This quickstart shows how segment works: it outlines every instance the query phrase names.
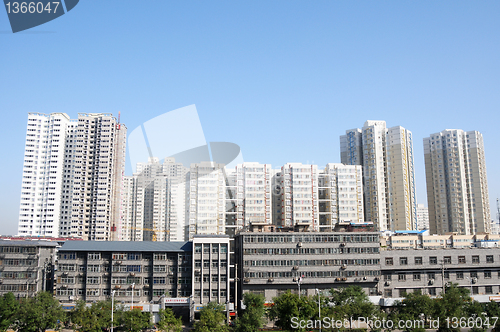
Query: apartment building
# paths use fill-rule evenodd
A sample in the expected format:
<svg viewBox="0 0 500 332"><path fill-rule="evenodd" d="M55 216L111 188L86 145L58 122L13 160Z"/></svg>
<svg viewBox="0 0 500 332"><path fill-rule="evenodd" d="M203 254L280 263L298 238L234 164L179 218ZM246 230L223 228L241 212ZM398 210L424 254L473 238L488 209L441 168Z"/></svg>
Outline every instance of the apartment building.
<svg viewBox="0 0 500 332"><path fill-rule="evenodd" d="M219 164L211 162L203 162L190 165L190 181L188 217L189 223L186 227L186 234L191 240L195 234L211 235L225 234L226 206L226 179L224 171L224 164Z"/></svg>
<svg viewBox="0 0 500 332"><path fill-rule="evenodd" d="M145 163L138 163L134 175L130 177L125 177L126 185L126 199L124 203L126 215L126 220L122 228L122 240L131 241L184 241L184 234L186 219L187 188L186 183L189 179L188 169L180 163L176 163L174 158L165 158L162 164L158 158L152 157Z"/></svg>
<svg viewBox="0 0 500 332"><path fill-rule="evenodd" d="M318 169L317 165L306 165L299 163L288 163L281 167L281 171L275 174L277 181L280 185L279 197L276 203L276 209L280 211L280 218L276 223L282 227L293 227L299 229L304 229L310 231L319 231L318 186ZM281 202L278 201L281 197Z"/></svg>
<svg viewBox="0 0 500 332"><path fill-rule="evenodd" d="M272 232L255 233L251 232L242 232L235 238L236 256L239 282L237 287L240 294L250 292L264 295L267 302L272 302L272 298L291 290L297 294L300 288L300 295L312 295L316 293L316 289L326 292L331 289L345 287L349 285L359 285L371 296L377 296L380 271L379 233L375 232Z"/></svg>
<svg viewBox="0 0 500 332"><path fill-rule="evenodd" d="M423 204L417 204L417 219L416 230L429 230L429 215L428 208Z"/></svg>
<svg viewBox="0 0 500 332"><path fill-rule="evenodd" d="M18 234L26 236L74 237L97 240L113 240L112 229L122 222L122 181L125 163L126 127L118 122L111 114L94 114L80 113L77 120L72 120L65 113L53 113L48 115L36 113L29 113L20 212L19 228Z"/></svg>
<svg viewBox="0 0 500 332"><path fill-rule="evenodd" d="M42 114L38 113L28 113L28 119L24 160L18 231L18 235L29 236L42 236L59 237L61 227L66 228L63 224L70 217L64 208L70 200L71 193L66 186L67 179L64 175L67 157L65 149L67 137L75 124L65 113Z"/></svg>
<svg viewBox="0 0 500 332"><path fill-rule="evenodd" d="M121 203L123 187L123 179L125 166L126 126L118 123L117 119L112 114L104 113L97 114L89 113L78 113L78 124L71 135L72 140L69 145L70 159L67 163L71 171L72 204L71 209L71 221L65 222L62 236L71 236L80 237L86 240L109 241L116 237L114 233L116 229L122 222L122 208Z"/></svg>
<svg viewBox="0 0 500 332"><path fill-rule="evenodd" d="M365 221L373 222L379 231L393 230L416 229L416 212L415 191L413 145L411 132L400 126L387 128L385 121L365 121L363 128L347 130L345 135L340 136L341 154L341 163L349 165L363 165L364 203Z"/></svg>
<svg viewBox="0 0 500 332"><path fill-rule="evenodd" d="M319 227L319 231L332 232L339 223L364 223L363 202L362 168L358 165L330 164L326 165L324 171L320 172L318 178Z"/></svg>
<svg viewBox="0 0 500 332"><path fill-rule="evenodd" d="M239 230L252 224L259 225L268 225L272 224L272 202L271 181L273 174L270 164L250 163L244 163L236 166L235 172L236 176L236 185L237 191L236 195L237 217L237 224Z"/></svg>
<svg viewBox="0 0 500 332"><path fill-rule="evenodd" d="M473 234L491 231L490 209L488 191L484 147L482 134L476 131L451 130L447 129L439 133L435 133L424 139L424 150L430 229L431 233L444 234L448 232L455 232L461 234Z"/></svg>
<svg viewBox="0 0 500 332"><path fill-rule="evenodd" d="M1 296L11 291L18 299L24 297L32 296L40 291L48 291L52 290L53 284L53 265L56 259L58 244L57 242L43 241L30 241L0 240L0 296Z"/></svg>

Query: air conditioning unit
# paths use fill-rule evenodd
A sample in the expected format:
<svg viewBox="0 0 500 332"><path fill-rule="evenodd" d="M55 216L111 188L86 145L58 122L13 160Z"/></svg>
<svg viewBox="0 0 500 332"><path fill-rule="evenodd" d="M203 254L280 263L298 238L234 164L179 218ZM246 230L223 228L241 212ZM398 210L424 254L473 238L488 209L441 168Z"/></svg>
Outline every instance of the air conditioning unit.
<svg viewBox="0 0 500 332"><path fill-rule="evenodd" d="M117 289L121 289L121 285L115 285L116 290Z"/></svg>
<svg viewBox="0 0 500 332"><path fill-rule="evenodd" d="M385 284L385 286L390 286L391 282L390 284L390 281L386 281Z"/></svg>
<svg viewBox="0 0 500 332"><path fill-rule="evenodd" d="M302 242L298 242L297 245L298 247L302 247L303 243L302 245Z"/></svg>
<svg viewBox="0 0 500 332"><path fill-rule="evenodd" d="M135 273L134 272L130 272L130 276L135 276Z"/></svg>
<svg viewBox="0 0 500 332"><path fill-rule="evenodd" d="M200 275L201 274L201 270L199 269L197 269L193 272L195 272L195 275Z"/></svg>
<svg viewBox="0 0 500 332"><path fill-rule="evenodd" d="M343 270L347 268L347 267L344 263L341 267L342 270L343 268Z"/></svg>
<svg viewBox="0 0 500 332"><path fill-rule="evenodd" d="M365 276L364 275L363 280L367 280L367 277Z"/></svg>
<svg viewBox="0 0 500 332"><path fill-rule="evenodd" d="M268 282L273 282L274 280L274 278L270 278L269 277Z"/></svg>
<svg viewBox="0 0 500 332"><path fill-rule="evenodd" d="M293 270L298 270L299 268L299 266L293 266Z"/></svg>
<svg viewBox="0 0 500 332"><path fill-rule="evenodd" d="M382 295L383 294L382 291L378 290L380 291L377 291L378 296L379 295Z"/></svg>
<svg viewBox="0 0 500 332"><path fill-rule="evenodd" d="M342 279L339 277L338 277L334 280L339 281Z"/></svg>
<svg viewBox="0 0 500 332"><path fill-rule="evenodd" d="M348 278L344 277L343 276L342 281L347 281L347 279Z"/></svg>
<svg viewBox="0 0 500 332"><path fill-rule="evenodd" d="M429 281L429 285L433 285L434 283L434 279L430 279Z"/></svg>
<svg viewBox="0 0 500 332"><path fill-rule="evenodd" d="M346 247L346 243L344 242L339 244L341 245L340 246L344 247L345 245Z"/></svg>
<svg viewBox="0 0 500 332"><path fill-rule="evenodd" d="M374 281L378 281L381 279L379 277L375 277L374 280Z"/></svg>
<svg viewBox="0 0 500 332"><path fill-rule="evenodd" d="M249 278L245 278L242 280L246 283L250 282L250 279Z"/></svg>

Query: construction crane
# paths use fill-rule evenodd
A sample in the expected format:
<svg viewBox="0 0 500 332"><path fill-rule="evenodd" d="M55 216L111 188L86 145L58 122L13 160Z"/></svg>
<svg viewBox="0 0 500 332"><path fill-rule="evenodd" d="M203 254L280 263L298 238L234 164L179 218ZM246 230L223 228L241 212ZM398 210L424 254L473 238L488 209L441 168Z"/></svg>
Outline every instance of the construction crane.
<svg viewBox="0 0 500 332"><path fill-rule="evenodd" d="M152 241L157 241L157 230L155 229L146 228L132 227L127 227L127 228L132 230L147 231L152 232ZM168 230L163 231L163 232L167 233L171 232Z"/></svg>

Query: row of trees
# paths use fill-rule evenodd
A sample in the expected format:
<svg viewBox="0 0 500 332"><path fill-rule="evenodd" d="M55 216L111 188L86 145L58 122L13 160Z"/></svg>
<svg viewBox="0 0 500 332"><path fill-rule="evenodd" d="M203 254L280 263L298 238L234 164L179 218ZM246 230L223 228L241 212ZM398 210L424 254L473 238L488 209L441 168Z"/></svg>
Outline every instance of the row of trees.
<svg viewBox="0 0 500 332"><path fill-rule="evenodd" d="M72 311L64 311L58 301L48 292L40 292L34 297L17 300L11 292L0 297L0 331L5 331L10 328L22 332L38 332L53 329L57 330L65 326L70 327L81 332L101 332L110 328L112 323L116 331L125 331L138 332L151 327L151 314L138 309L126 310L123 306L115 305L113 312L113 323L111 319L111 301L99 301L87 306L84 301L80 301ZM170 332L182 332L182 321L174 315L171 309L161 309L159 313L160 319L156 326L160 330Z"/></svg>
<svg viewBox="0 0 500 332"><path fill-rule="evenodd" d="M329 317L333 321L342 321L348 323L340 328L330 329L321 329L325 331L339 331L351 328L350 323L362 317L370 320L369 329L375 331L400 329L400 320L405 331L423 332L425 328L432 328L442 332L457 332L465 326L474 332L481 332L492 326L495 321L492 317L500 317L500 308L497 302L482 304L471 299L468 289L459 287L455 284L450 284L445 288L445 293L436 298L432 298L419 292L409 293L389 311L382 310L379 306L373 304L360 286L354 286L330 290L329 295L299 296L290 292L285 293L273 299L274 305L266 310L264 296L248 293L244 294L244 303L246 308L235 322L233 332L256 332L263 326L267 319L274 321L275 325L285 331L290 331L294 325L292 318L296 317L296 321L320 320L325 317ZM226 332L230 330L225 321L224 306L211 303L202 310L200 319L195 325L195 332ZM375 326L377 322L392 321L393 327L385 327ZM405 323L411 321L425 322L422 326L414 325L408 328ZM292 331L310 331L311 327L302 328L299 326ZM321 318L318 312L321 304ZM454 317L462 320L453 321ZM438 323L431 327L431 322ZM489 321L490 326L483 324ZM500 331L497 327L493 331Z"/></svg>

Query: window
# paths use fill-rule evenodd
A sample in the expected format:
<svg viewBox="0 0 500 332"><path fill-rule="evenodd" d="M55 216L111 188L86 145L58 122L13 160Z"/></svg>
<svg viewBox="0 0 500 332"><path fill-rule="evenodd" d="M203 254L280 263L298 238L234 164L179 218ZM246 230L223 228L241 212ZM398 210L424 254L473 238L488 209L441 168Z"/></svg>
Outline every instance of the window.
<svg viewBox="0 0 500 332"><path fill-rule="evenodd" d="M472 258L472 263L475 264L479 264L480 262L479 256L477 255L473 255Z"/></svg>
<svg viewBox="0 0 500 332"><path fill-rule="evenodd" d="M399 273L398 276L398 281L406 281L406 274L404 273Z"/></svg>
<svg viewBox="0 0 500 332"><path fill-rule="evenodd" d="M465 256L458 256L458 263L460 264L464 264L466 263L466 259Z"/></svg>
<svg viewBox="0 0 500 332"><path fill-rule="evenodd" d="M436 288L429 288L429 295L434 296L436 295Z"/></svg>
<svg viewBox="0 0 500 332"><path fill-rule="evenodd" d="M484 278L487 279L491 279L492 275L491 271L484 271Z"/></svg>
<svg viewBox="0 0 500 332"><path fill-rule="evenodd" d="M407 257L400 257L400 265L408 265L408 261Z"/></svg>
<svg viewBox="0 0 500 332"><path fill-rule="evenodd" d="M432 265L436 265L437 263L437 258L436 256L433 256L429 257L429 263Z"/></svg>
<svg viewBox="0 0 500 332"><path fill-rule="evenodd" d="M221 244L221 248L220 249L221 253L227 253L227 245L225 244Z"/></svg>
<svg viewBox="0 0 500 332"><path fill-rule="evenodd" d="M141 259L140 254L136 253L130 253L132 254L128 254L128 260L139 260Z"/></svg>
<svg viewBox="0 0 500 332"><path fill-rule="evenodd" d="M477 295L479 292L479 287L477 286L473 286L472 289L472 294Z"/></svg>
<svg viewBox="0 0 500 332"><path fill-rule="evenodd" d="M214 245L212 248L212 253L215 254L219 252L219 249L217 245Z"/></svg>
<svg viewBox="0 0 500 332"><path fill-rule="evenodd" d="M385 260L386 265L392 266L393 264L393 258L391 257L387 258Z"/></svg>
<svg viewBox="0 0 500 332"><path fill-rule="evenodd" d="M201 253L202 249L202 248L201 244L197 244L196 246L195 244L195 253Z"/></svg>
<svg viewBox="0 0 500 332"><path fill-rule="evenodd" d="M429 272L428 275L428 279L430 280L434 280L435 278L435 273L433 272Z"/></svg>
<svg viewBox="0 0 500 332"><path fill-rule="evenodd" d="M405 289L399 289L399 297L405 297L407 294L407 290Z"/></svg>
<svg viewBox="0 0 500 332"><path fill-rule="evenodd" d="M210 245L208 244L207 244L203 245L203 247L204 253L209 254L210 252Z"/></svg>
<svg viewBox="0 0 500 332"><path fill-rule="evenodd" d="M464 279L464 275L463 272L456 272L456 278L457 280L461 280Z"/></svg>
<svg viewBox="0 0 500 332"><path fill-rule="evenodd" d="M384 281L391 281L392 279L392 275L390 274L385 274L384 277Z"/></svg>
<svg viewBox="0 0 500 332"><path fill-rule="evenodd" d="M153 284L166 284L166 278L164 277L153 277Z"/></svg>
<svg viewBox="0 0 500 332"><path fill-rule="evenodd" d="M493 255L487 255L486 258L486 263L494 263L494 260Z"/></svg>
<svg viewBox="0 0 500 332"><path fill-rule="evenodd" d="M385 289L384 292L384 296L387 298L391 298L392 296L392 289Z"/></svg>
<svg viewBox="0 0 500 332"><path fill-rule="evenodd" d="M90 252L92 253L88 253L88 260L99 260L101 257L100 253L96 252Z"/></svg>
<svg viewBox="0 0 500 332"><path fill-rule="evenodd" d="M485 289L485 293L488 294L493 294L493 287L491 286L486 286Z"/></svg>
<svg viewBox="0 0 500 332"><path fill-rule="evenodd" d="M476 271L472 271L471 273L470 271L470 277L473 278L478 278L478 273Z"/></svg>
<svg viewBox="0 0 500 332"><path fill-rule="evenodd" d="M421 274L419 273L413 273L413 279L414 281L418 281L421 280Z"/></svg>
<svg viewBox="0 0 500 332"><path fill-rule="evenodd" d="M451 264L451 256L444 256L444 264Z"/></svg>
<svg viewBox="0 0 500 332"><path fill-rule="evenodd" d="M415 257L414 259L415 265L422 265L422 257Z"/></svg>

